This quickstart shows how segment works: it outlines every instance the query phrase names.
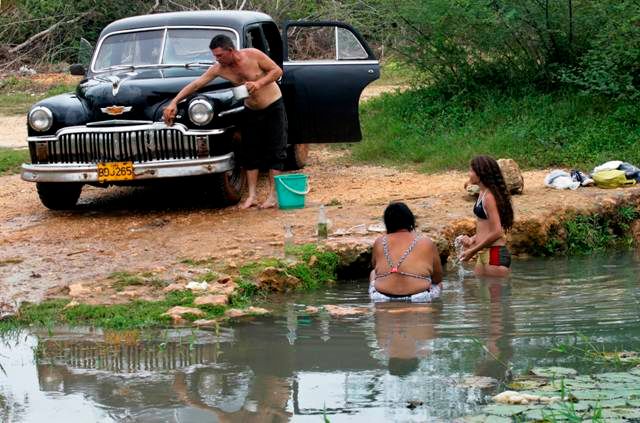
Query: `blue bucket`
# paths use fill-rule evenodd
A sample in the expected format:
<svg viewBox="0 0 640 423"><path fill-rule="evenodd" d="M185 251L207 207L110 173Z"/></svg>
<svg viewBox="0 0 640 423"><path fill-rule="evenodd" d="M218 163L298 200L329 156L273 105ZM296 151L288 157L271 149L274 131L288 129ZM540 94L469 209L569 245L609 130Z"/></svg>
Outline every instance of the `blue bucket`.
<svg viewBox="0 0 640 423"><path fill-rule="evenodd" d="M305 204L305 197L309 190L307 175L301 174L282 174L274 177L275 181L275 187L279 209L289 209L304 208Z"/></svg>

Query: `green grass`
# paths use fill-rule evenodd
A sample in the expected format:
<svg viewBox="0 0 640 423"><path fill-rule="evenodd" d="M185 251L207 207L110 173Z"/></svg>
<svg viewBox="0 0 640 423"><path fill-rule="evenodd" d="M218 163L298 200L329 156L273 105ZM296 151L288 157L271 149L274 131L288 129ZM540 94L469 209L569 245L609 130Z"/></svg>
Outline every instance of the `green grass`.
<svg viewBox="0 0 640 423"><path fill-rule="evenodd" d="M107 279L112 280L112 285L118 292L129 286L152 286L158 288L166 287L169 283L160 279L150 272L137 273L133 273L125 271L118 271L109 275Z"/></svg>
<svg viewBox="0 0 640 423"><path fill-rule="evenodd" d="M89 326L121 330L170 326L170 318L161 315L174 306L181 306L194 307L194 294L190 291L178 291L167 294L162 301L133 301L126 304L108 305L94 305L82 304L64 309L70 300L50 300L37 304L23 304L17 316L11 319L0 322L0 333L13 330L17 327L29 325L41 326L50 328L63 324L74 326ZM219 306L199 306L207 314L201 318L212 319L220 316L224 313L225 307ZM196 320L195 316L184 315L187 320Z"/></svg>
<svg viewBox="0 0 640 423"><path fill-rule="evenodd" d="M62 83L47 87L42 87L35 85L27 78L18 78L12 77L0 81L0 90L3 94L0 94L0 115L19 115L26 114L31 106L35 103L45 98L69 92L74 92L77 84L66 84Z"/></svg>
<svg viewBox="0 0 640 423"><path fill-rule="evenodd" d="M0 175L5 175L19 173L21 164L29 161L29 154L28 150L24 149L14 149L4 148L0 147Z"/></svg>
<svg viewBox="0 0 640 423"><path fill-rule="evenodd" d="M363 141L354 145L352 151L352 161L414 168L427 173L451 169L466 169L471 158L478 154L513 158L524 168L542 168L559 166L590 171L593 166L612 159L619 159L640 165L640 150L637 143L640 138L640 104L613 101L598 97L581 95L566 90L552 93L543 93L529 88L510 93L489 90L473 93L463 93L448 99L432 87L412 90L398 94L384 94L363 104L361 111Z"/></svg>

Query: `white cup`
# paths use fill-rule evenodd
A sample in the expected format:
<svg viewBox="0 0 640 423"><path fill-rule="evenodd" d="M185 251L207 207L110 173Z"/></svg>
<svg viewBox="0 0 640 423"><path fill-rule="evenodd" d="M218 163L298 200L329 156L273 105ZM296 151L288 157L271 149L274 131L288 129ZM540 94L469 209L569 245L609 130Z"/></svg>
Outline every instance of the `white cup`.
<svg viewBox="0 0 640 423"><path fill-rule="evenodd" d="M241 84L243 85L236 86L232 88L233 95L236 100L241 100L245 99L250 96L247 88L245 84Z"/></svg>

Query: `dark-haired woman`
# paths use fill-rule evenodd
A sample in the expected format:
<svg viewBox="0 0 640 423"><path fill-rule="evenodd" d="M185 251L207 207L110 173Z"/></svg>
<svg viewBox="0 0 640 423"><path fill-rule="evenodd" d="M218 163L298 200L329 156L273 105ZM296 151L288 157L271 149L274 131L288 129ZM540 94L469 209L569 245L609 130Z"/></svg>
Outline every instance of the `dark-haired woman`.
<svg viewBox="0 0 640 423"><path fill-rule="evenodd" d="M437 249L430 239L419 235L415 230L415 217L406 204L399 202L389 204L384 213L384 221L386 228L386 235L380 237L375 241L372 252L372 264L374 269L371 273L369 291L370 296L373 301L397 301L428 302L439 296L441 291L442 269Z"/></svg>
<svg viewBox="0 0 640 423"><path fill-rule="evenodd" d="M466 261L470 260L473 256L477 256L477 262L474 271L479 276L504 277L510 275L511 255L506 245L505 231L511 228L513 221L513 210L510 197L501 171L495 159L487 156L477 156L470 162L469 179L468 183L478 185L480 189L479 196L473 208L473 212L477 218L476 233L473 237L464 236L462 240L465 250L459 259Z"/></svg>

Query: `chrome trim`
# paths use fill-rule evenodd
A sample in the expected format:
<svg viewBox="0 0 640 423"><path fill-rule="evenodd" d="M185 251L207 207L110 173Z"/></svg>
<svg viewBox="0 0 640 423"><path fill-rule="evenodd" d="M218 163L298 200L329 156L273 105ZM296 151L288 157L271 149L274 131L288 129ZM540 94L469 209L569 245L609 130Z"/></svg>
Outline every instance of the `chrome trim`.
<svg viewBox="0 0 640 423"><path fill-rule="evenodd" d="M187 111L188 111L189 120L194 124L200 126L204 126L211 122L214 116L214 109L212 103L202 98L198 98L193 100L189 104ZM208 110L208 116L207 120L201 123L194 121L192 114L192 108L198 104L202 104L206 106Z"/></svg>
<svg viewBox="0 0 640 423"><path fill-rule="evenodd" d="M48 131L46 130L50 129L53 123L53 116L52 112L49 108L42 106L37 106L28 112L28 123L31 128L36 131L41 132ZM32 114L38 111L44 111L47 116L49 119L49 123L47 127L43 129L36 129L31 122Z"/></svg>
<svg viewBox="0 0 640 423"><path fill-rule="evenodd" d="M189 129L184 125L179 123L175 123L171 126L167 126L164 122L154 122L150 124L123 126L101 127L74 126L63 128L57 131L55 135L26 137L28 142L43 141L56 141L60 136L69 134L82 133L104 133L127 132L150 130L176 129L186 136L192 135L196 136L219 135L224 133L230 128L200 129Z"/></svg>
<svg viewBox="0 0 640 423"><path fill-rule="evenodd" d="M240 48L240 37L238 32L234 29L229 27L213 26L195 26L179 25L177 26L164 26L144 28L140 28L125 30L111 32L100 39L96 47L94 55L91 62L90 69L93 73L100 73L111 72L108 70L95 70L94 65L101 48L103 41L110 36L118 34L134 32L140 32L158 30L164 30L165 36L169 29L217 29L232 32L236 37L236 44L237 48ZM159 63L151 65L145 65L135 66L136 69L141 68L152 67L160 65L172 65L170 64L165 64L161 63L163 57L162 54L159 58ZM179 66L181 64L175 64Z"/></svg>
<svg viewBox="0 0 640 423"><path fill-rule="evenodd" d="M100 121L90 122L85 125L88 127L95 127L112 126L116 126L120 125L125 126L131 125L152 124L154 121L140 120L131 120L115 119L110 120Z"/></svg>
<svg viewBox="0 0 640 423"><path fill-rule="evenodd" d="M286 61L282 64L285 66L296 66L325 65L356 65L354 64L363 65L379 65L379 61L375 60L340 60L336 61L330 60L324 61Z"/></svg>
<svg viewBox="0 0 640 423"><path fill-rule="evenodd" d="M237 113L243 111L245 108L245 106L241 106L235 108L220 112L219 114L218 112L218 116L221 117L231 114Z"/></svg>
<svg viewBox="0 0 640 423"><path fill-rule="evenodd" d="M168 160L133 164L135 177L132 181L176 177L195 176L225 172L234 168L235 162L233 152L223 155L209 158L185 160ZM97 165L73 164L22 164L21 179L30 182L65 182L88 183L98 182ZM110 183L126 183L130 181L115 181Z"/></svg>

